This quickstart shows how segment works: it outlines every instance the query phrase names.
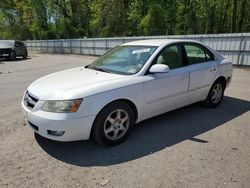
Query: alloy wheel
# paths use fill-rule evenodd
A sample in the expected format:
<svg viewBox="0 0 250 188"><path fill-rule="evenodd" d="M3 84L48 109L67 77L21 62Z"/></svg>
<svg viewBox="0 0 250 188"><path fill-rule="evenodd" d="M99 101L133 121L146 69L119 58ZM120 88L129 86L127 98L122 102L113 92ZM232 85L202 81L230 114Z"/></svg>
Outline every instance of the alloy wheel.
<svg viewBox="0 0 250 188"><path fill-rule="evenodd" d="M211 99L214 104L216 104L221 100L223 93L223 89L221 84L220 83L216 83L218 84L215 84L212 90L212 92Z"/></svg>
<svg viewBox="0 0 250 188"><path fill-rule="evenodd" d="M123 135L125 135L128 130L129 126L129 116L127 112L125 110L121 109L116 109L108 115L104 123L104 133L106 137L110 140L116 140L120 139Z"/></svg>

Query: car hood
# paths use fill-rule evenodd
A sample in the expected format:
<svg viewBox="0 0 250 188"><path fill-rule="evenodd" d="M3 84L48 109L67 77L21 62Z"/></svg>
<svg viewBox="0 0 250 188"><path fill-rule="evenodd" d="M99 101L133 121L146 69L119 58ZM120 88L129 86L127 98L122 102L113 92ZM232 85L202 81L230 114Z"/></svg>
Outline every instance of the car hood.
<svg viewBox="0 0 250 188"><path fill-rule="evenodd" d="M14 47L10 45L1 45L0 43L0 49L9 49Z"/></svg>
<svg viewBox="0 0 250 188"><path fill-rule="evenodd" d="M127 78L127 76L109 73L97 71L96 70L88 69L81 67L70 69L67 70L51 74L41 78L33 82L28 88L29 93L40 100L64 100L71 99L80 98L102 92L108 89L112 89L117 84L115 84L118 80L122 80Z"/></svg>

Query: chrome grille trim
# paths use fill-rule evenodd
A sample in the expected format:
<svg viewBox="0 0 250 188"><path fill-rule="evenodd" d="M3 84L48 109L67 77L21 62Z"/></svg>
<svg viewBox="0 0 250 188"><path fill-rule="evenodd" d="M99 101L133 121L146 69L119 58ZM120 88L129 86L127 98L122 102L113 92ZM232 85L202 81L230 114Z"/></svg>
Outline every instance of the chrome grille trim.
<svg viewBox="0 0 250 188"><path fill-rule="evenodd" d="M38 99L30 95L28 91L25 93L24 99L24 103L27 108L31 110L33 109L38 101Z"/></svg>

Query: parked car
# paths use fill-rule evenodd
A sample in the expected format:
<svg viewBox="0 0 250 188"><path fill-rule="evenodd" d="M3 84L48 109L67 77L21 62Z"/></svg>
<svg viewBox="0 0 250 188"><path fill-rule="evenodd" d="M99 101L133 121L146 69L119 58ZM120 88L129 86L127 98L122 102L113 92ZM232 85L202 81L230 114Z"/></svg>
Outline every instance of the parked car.
<svg viewBox="0 0 250 188"><path fill-rule="evenodd" d="M14 60L19 56L25 58L23 59L27 58L28 54L27 48L26 47L24 43L20 41L10 40L0 40L0 57L4 57L7 58L12 61L13 60Z"/></svg>
<svg viewBox="0 0 250 188"><path fill-rule="evenodd" d="M32 83L25 92L22 102L22 106L26 115L28 124L34 131L42 136L53 140L62 141L68 141L81 140L93 138L101 144L114 145L119 143L126 139L133 129L134 125L141 121L178 108L200 101L209 107L216 107L220 104L224 94L224 90L228 87L232 77L232 62L222 56L216 51L208 47L201 43L189 40L144 40L126 43L116 47L87 66L75 68L48 75L37 80Z"/></svg>

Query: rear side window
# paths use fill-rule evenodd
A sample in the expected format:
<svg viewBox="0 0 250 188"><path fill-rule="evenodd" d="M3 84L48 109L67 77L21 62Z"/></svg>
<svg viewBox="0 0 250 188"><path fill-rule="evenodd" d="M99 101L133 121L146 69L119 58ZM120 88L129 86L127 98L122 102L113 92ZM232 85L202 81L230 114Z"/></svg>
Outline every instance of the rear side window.
<svg viewBox="0 0 250 188"><path fill-rule="evenodd" d="M214 60L214 56L213 55L210 51L206 50L205 52L206 56L206 60L209 61L213 61Z"/></svg>
<svg viewBox="0 0 250 188"><path fill-rule="evenodd" d="M20 47L24 46L24 43L17 41L16 42L16 47Z"/></svg>
<svg viewBox="0 0 250 188"><path fill-rule="evenodd" d="M199 45L193 44L184 44L184 46L186 53L189 66L190 65L205 62L209 61L213 61L214 59L214 55L207 49L206 48Z"/></svg>
<svg viewBox="0 0 250 188"><path fill-rule="evenodd" d="M195 45L190 44L186 44L184 45L186 52L189 66L191 64L195 64L199 63L206 62L206 54L204 50L202 50L204 49Z"/></svg>

